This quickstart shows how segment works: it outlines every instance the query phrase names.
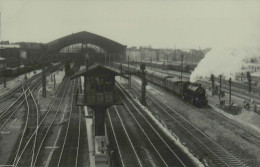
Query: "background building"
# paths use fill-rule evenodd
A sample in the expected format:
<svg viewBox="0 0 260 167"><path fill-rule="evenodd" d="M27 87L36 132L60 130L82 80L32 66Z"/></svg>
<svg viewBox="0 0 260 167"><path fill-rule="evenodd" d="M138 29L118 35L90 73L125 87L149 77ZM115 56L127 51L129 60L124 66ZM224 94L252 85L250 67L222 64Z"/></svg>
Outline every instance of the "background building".
<svg viewBox="0 0 260 167"><path fill-rule="evenodd" d="M129 59L131 61L137 61L160 62L166 64L181 64L181 61L183 61L183 64L193 65L197 65L205 56L206 53L211 50L209 48L200 50L192 49L156 49L149 47L138 47L140 48L134 47L130 47L132 48L127 48L126 55Z"/></svg>

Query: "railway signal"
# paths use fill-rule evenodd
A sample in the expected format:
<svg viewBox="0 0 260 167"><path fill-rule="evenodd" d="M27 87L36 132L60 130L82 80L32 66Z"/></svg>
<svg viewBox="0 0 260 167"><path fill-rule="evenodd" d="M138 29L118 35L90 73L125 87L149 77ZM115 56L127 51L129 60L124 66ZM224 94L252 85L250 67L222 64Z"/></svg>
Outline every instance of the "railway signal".
<svg viewBox="0 0 260 167"><path fill-rule="evenodd" d="M131 75L135 75L140 77L142 82L141 87L141 96L140 100L141 104L145 105L147 104L146 101L146 91L147 81L145 76L146 76L145 68L145 64L140 64L140 72L139 70L135 72L130 72L129 65L129 63L127 68L127 70L126 68L123 72L123 66L121 62L119 67L120 69L120 75L121 73L120 77L121 79L121 75L126 74L130 75L129 76L129 87L131 87Z"/></svg>
<svg viewBox="0 0 260 167"><path fill-rule="evenodd" d="M213 74L212 73L210 78L212 82L212 94L213 96L213 92L215 91L215 78Z"/></svg>
<svg viewBox="0 0 260 167"><path fill-rule="evenodd" d="M147 81L145 77L146 73L145 72L145 64L141 64L140 67L141 72L142 86L142 92L140 102L144 105L148 104L146 102L146 91Z"/></svg>

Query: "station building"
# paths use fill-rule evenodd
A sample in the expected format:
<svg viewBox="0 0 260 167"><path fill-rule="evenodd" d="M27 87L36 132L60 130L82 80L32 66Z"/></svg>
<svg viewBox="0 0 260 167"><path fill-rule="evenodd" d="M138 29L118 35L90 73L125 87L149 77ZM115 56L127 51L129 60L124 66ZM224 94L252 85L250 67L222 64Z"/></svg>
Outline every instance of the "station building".
<svg viewBox="0 0 260 167"><path fill-rule="evenodd" d="M35 43L24 43L26 42L20 43L11 44L8 42L0 42L0 57L4 58L5 59L6 67L8 68L12 68L17 67L23 65L30 65L40 63L42 54L41 53L41 44Z"/></svg>

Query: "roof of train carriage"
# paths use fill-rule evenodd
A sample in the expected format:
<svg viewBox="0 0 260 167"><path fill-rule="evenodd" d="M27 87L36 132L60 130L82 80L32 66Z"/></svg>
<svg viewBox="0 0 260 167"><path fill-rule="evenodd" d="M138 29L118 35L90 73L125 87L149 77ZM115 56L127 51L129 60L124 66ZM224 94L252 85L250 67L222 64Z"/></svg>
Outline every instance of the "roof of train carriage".
<svg viewBox="0 0 260 167"><path fill-rule="evenodd" d="M173 77L167 74L164 74L160 72L155 72L151 74L153 75L152 76L162 80L165 80L167 78L171 78Z"/></svg>
<svg viewBox="0 0 260 167"><path fill-rule="evenodd" d="M181 81L180 77L175 76L173 77L165 79L172 82L189 82L189 79L187 78L182 78L182 79Z"/></svg>

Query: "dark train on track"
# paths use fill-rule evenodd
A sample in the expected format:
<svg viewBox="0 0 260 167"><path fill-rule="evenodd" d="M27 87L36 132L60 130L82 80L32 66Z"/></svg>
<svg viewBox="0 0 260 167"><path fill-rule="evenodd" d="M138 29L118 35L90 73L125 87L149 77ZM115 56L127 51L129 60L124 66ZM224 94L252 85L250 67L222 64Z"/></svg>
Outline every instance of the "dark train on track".
<svg viewBox="0 0 260 167"><path fill-rule="evenodd" d="M133 65L140 65L141 63L146 65L147 67L156 68L164 70L181 71L186 72L184 73L189 73L195 69L196 65L192 64L183 64L182 66L182 70L181 68L181 64L172 64L174 63L165 64L162 62L152 62L144 61L146 62L131 61L130 64Z"/></svg>
<svg viewBox="0 0 260 167"><path fill-rule="evenodd" d="M172 76L158 72L153 71L149 70L146 70L146 78L147 80L168 90L179 96L185 100L190 102L194 105L199 107L206 106L207 104L206 90L198 83L192 83L190 82L186 79L181 80L179 76ZM129 71L132 72L136 72L140 69L139 68L134 66L129 65ZM128 65L126 64L122 64L122 73L128 70ZM121 68L121 64L119 63L114 63L115 67L120 69Z"/></svg>
<svg viewBox="0 0 260 167"><path fill-rule="evenodd" d="M7 68L2 71L1 70L0 77L6 76L4 77L11 77L16 76L32 71L40 68L40 66L38 65L35 65L31 66L24 66L11 68Z"/></svg>

